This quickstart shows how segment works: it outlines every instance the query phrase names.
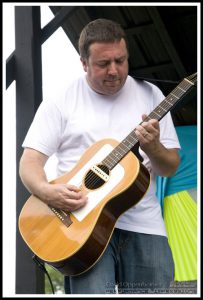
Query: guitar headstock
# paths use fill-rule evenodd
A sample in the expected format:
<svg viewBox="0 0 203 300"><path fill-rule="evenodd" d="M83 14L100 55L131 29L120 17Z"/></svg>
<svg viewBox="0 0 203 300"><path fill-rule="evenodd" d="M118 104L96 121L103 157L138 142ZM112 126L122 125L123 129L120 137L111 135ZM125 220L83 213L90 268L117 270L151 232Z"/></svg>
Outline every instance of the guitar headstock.
<svg viewBox="0 0 203 300"><path fill-rule="evenodd" d="M192 83L192 84L196 85L197 81L197 73L198 72L194 73L186 78L184 79L186 79Z"/></svg>

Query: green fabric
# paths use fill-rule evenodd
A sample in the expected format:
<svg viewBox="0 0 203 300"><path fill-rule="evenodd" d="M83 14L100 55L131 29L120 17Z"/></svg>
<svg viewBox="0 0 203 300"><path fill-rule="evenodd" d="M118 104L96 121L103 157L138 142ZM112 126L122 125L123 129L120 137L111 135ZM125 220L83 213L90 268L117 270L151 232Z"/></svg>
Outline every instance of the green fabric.
<svg viewBox="0 0 203 300"><path fill-rule="evenodd" d="M197 280L197 205L190 195L187 191L182 191L169 196L164 197L164 219L168 236L169 244L171 248L175 266L175 281L182 281Z"/></svg>

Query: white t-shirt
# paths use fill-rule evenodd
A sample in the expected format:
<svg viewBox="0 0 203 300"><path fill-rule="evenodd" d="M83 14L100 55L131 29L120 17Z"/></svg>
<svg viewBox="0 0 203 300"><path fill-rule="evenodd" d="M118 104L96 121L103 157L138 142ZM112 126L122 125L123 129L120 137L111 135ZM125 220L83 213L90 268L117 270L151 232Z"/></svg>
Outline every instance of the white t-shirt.
<svg viewBox="0 0 203 300"><path fill-rule="evenodd" d="M27 147L32 148L50 156L55 153L58 159L58 175L62 175L72 169L86 149L95 142L105 138L112 138L120 142L142 121L142 114L148 114L165 98L160 90L154 85L148 82L135 80L128 75L126 82L120 91L113 95L109 96L104 96L95 92L89 87L85 75L74 82L67 90L64 96L58 98L53 101L42 101L23 143L23 147ZM147 167L151 174L151 181L149 190L138 204L124 213L119 219L116 224L117 228L133 231L151 234L166 235L165 227L162 217L160 205L155 195L156 189L155 174L151 171L150 162L144 152L140 150L144 160L143 164ZM180 148L180 147L174 126L169 112L160 122L160 139L162 144L168 148Z"/></svg>

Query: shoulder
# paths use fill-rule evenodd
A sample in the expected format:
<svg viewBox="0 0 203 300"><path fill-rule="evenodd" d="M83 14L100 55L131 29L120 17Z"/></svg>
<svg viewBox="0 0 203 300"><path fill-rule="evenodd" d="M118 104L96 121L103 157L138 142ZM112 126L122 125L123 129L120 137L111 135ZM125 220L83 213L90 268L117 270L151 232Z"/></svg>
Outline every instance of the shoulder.
<svg viewBox="0 0 203 300"><path fill-rule="evenodd" d="M49 99L46 99L42 102L45 102L44 105L48 109L56 109L60 111L60 112L64 112L67 111L67 108L71 109L70 108L74 103L78 93L83 87L84 85L84 76L82 76L78 78L67 84L67 86L63 88L59 91L54 91L52 95L50 95Z"/></svg>
<svg viewBox="0 0 203 300"><path fill-rule="evenodd" d="M161 90L154 84L150 82L149 81L136 79L130 76L128 76L128 83L131 88L134 89L134 94L138 95L141 98L146 101L155 105L152 106L159 104L165 97Z"/></svg>
<svg viewBox="0 0 203 300"><path fill-rule="evenodd" d="M136 87L141 89L145 89L150 92L159 93L163 95L163 94L159 87L152 83L148 81L140 79L134 78L133 77L129 75L127 79L130 83L136 86Z"/></svg>

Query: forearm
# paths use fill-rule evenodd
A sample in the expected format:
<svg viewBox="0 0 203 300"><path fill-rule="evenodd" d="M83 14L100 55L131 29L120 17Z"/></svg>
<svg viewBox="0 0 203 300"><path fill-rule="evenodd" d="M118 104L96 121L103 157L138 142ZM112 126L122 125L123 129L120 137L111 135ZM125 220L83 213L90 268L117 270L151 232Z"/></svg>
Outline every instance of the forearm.
<svg viewBox="0 0 203 300"><path fill-rule="evenodd" d="M22 182L31 193L36 196L45 203L57 208L62 209L65 211L73 211L85 205L87 201L87 198L85 194L79 191L77 187L65 183L63 184L50 184L47 179L44 169L45 164L48 158L49 157L39 152L32 149L25 149L20 161L19 172Z"/></svg>
<svg viewBox="0 0 203 300"><path fill-rule="evenodd" d="M19 169L19 173L22 181L25 186L31 194L33 194L37 196L43 200L44 196L43 194L44 186L48 185L48 181L44 170L44 166L48 158L44 155L40 156L36 158L35 156L33 159L32 155L27 156L26 153L26 149L25 151L25 155L23 155L20 161Z"/></svg>
<svg viewBox="0 0 203 300"><path fill-rule="evenodd" d="M151 162L152 168L157 175L165 177L170 177L174 175L180 162L180 159L178 153L176 149L168 149L166 148L160 143L156 149L155 150L148 153L147 154Z"/></svg>
<svg viewBox="0 0 203 300"><path fill-rule="evenodd" d="M160 133L159 122L153 118L148 121L144 121L137 127L135 132L139 140L141 149L146 153L150 160L152 168L155 173L160 176L167 177L174 175L180 162L180 158L177 149L169 149L165 148L163 144L160 141ZM142 115L143 121L146 117L146 115Z"/></svg>

